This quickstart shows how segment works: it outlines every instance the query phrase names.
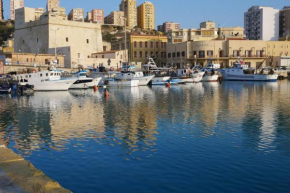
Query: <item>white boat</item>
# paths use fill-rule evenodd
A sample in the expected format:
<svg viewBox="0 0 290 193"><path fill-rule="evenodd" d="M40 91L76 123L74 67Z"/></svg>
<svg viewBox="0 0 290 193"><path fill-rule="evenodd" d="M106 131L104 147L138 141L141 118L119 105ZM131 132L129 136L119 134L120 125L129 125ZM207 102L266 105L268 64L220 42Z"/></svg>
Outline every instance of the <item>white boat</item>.
<svg viewBox="0 0 290 193"><path fill-rule="evenodd" d="M116 72L115 77L118 80L137 80L139 81L138 85L141 86L147 86L149 83L154 77L154 75L152 75L144 76L143 72L141 71L124 71L120 72Z"/></svg>
<svg viewBox="0 0 290 193"><path fill-rule="evenodd" d="M56 70L54 69L50 71L43 71L25 74L20 74L15 77L21 82L25 82L30 85L34 85L34 91L65 91L69 89L76 80L75 78L63 79L61 78L62 72L61 70Z"/></svg>
<svg viewBox="0 0 290 193"><path fill-rule="evenodd" d="M259 81L276 82L278 78L278 75L273 72L271 72L268 74L264 74L261 70L261 73L254 69L247 69L247 67L246 67L239 62L234 64L233 68L227 68L220 70L221 73L224 81Z"/></svg>
<svg viewBox="0 0 290 193"><path fill-rule="evenodd" d="M172 77L166 76L164 77L154 77L152 80L152 85L165 85L166 83L170 83L170 78Z"/></svg>
<svg viewBox="0 0 290 193"><path fill-rule="evenodd" d="M194 66L192 70L197 69L206 73L204 74L202 79L201 82L217 82L219 77L219 75L215 73L219 72L217 71L220 67L220 64L212 64L210 63L209 65L208 63L204 69L199 65Z"/></svg>
<svg viewBox="0 0 290 193"><path fill-rule="evenodd" d="M77 79L74 83L69 89L85 89L94 87L95 85L98 86L100 81L101 81L102 78L101 77L97 78L93 78L87 77L87 71L81 71L74 74L75 75Z"/></svg>
<svg viewBox="0 0 290 193"><path fill-rule="evenodd" d="M108 82L107 86L112 87L138 87L139 81L140 80L121 80L113 79L109 79Z"/></svg>
<svg viewBox="0 0 290 193"><path fill-rule="evenodd" d="M213 75L204 75L201 81L202 82L217 82L219 77L219 75L215 74Z"/></svg>
<svg viewBox="0 0 290 193"><path fill-rule="evenodd" d="M177 77L171 78L171 81L175 83L175 82L180 84L185 83L197 83L201 81L204 74L205 73L197 69L193 70L190 70L189 66L187 69L178 69L177 73Z"/></svg>

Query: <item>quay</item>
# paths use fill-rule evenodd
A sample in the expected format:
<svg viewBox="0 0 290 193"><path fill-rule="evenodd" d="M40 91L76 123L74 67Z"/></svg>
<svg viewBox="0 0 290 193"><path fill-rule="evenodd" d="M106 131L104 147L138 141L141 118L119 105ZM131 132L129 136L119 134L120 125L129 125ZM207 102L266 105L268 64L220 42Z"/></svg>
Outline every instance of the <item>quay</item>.
<svg viewBox="0 0 290 193"><path fill-rule="evenodd" d="M0 192L15 193L43 193L68 193L72 192L62 187L61 187L59 183L51 179L42 172L34 167L31 163L25 160L20 156L16 154L11 150L7 148L3 145L0 145Z"/></svg>

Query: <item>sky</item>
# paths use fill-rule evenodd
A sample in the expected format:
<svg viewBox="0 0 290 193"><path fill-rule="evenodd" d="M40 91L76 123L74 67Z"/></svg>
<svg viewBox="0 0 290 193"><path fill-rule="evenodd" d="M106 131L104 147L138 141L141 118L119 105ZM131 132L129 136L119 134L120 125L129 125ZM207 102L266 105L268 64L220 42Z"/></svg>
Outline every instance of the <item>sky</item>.
<svg viewBox="0 0 290 193"><path fill-rule="evenodd" d="M290 0L150 0L155 6L156 17L155 22L156 26L162 24L163 22L170 21L176 22L181 24L181 28L199 28L199 24L204 21L209 20L216 22L216 25L221 27L244 26L243 21L244 13L252 6L256 5L267 6L271 6L277 9L281 9L285 6L290 6ZM104 9L106 17L111 11L118 11L121 0L60 0L60 6L66 8L67 15L72 8L83 8L87 12L95 8L98 9ZM45 8L47 0L24 0L25 7L30 7L34 8L41 7ZM4 0L4 15L5 19L9 18L9 0ZM146 0L137 0L137 5L141 4Z"/></svg>

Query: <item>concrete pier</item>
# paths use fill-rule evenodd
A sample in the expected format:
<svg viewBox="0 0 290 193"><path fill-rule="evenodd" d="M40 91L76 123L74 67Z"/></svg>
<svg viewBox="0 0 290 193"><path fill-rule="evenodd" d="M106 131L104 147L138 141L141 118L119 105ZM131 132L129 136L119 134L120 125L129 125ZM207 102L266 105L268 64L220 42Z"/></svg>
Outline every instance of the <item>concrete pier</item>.
<svg viewBox="0 0 290 193"><path fill-rule="evenodd" d="M68 193L72 192L62 187L61 187L59 183L51 179L42 172L34 167L30 162L26 161L20 156L16 154L11 150L7 149L4 145L0 145L0 192L9 193L36 193L40 192L51 193Z"/></svg>

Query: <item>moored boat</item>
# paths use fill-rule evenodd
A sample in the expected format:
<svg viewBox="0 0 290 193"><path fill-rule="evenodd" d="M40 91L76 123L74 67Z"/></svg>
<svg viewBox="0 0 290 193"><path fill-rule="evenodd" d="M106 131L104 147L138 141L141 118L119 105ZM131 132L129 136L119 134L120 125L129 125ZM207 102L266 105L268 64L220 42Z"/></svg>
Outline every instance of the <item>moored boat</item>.
<svg viewBox="0 0 290 193"><path fill-rule="evenodd" d="M77 79L72 85L69 89L86 89L91 88L96 85L97 86L101 80L102 79L101 77L95 78L93 78L87 77L87 71L83 70L83 71L78 72L73 75L76 76Z"/></svg>

